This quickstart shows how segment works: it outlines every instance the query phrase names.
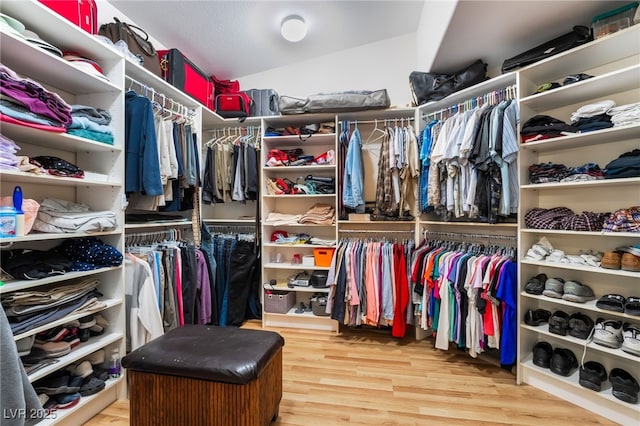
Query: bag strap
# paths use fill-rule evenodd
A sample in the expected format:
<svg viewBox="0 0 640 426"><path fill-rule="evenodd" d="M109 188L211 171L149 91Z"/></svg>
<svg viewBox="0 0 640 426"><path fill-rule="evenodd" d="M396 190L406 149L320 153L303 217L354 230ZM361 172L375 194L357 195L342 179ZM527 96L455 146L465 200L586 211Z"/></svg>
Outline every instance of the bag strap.
<svg viewBox="0 0 640 426"><path fill-rule="evenodd" d="M143 29L137 26L126 23L121 21L116 17L114 17L115 22L123 26L127 31L134 39L136 43L147 55L152 56L156 53L156 51L149 39L148 33ZM137 33L134 29L140 32L141 34Z"/></svg>

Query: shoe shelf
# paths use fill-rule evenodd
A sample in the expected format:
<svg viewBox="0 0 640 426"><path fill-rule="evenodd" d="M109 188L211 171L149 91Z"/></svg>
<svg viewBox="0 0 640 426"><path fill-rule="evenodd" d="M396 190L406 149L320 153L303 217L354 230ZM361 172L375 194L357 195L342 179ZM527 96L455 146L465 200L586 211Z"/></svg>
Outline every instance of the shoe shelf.
<svg viewBox="0 0 640 426"><path fill-rule="evenodd" d="M38 423L39 426L50 426L58 424L73 425L82 424L96 415L91 405L102 406L107 406L116 399L117 389L125 380L124 375L119 378L105 381L105 388L96 394L81 397L77 405L66 409L59 409L50 412L48 416Z"/></svg>
<svg viewBox="0 0 640 426"><path fill-rule="evenodd" d="M534 299L539 302L565 306L570 307L578 311L587 311L596 313L600 316L613 316L624 322L631 322L640 323L640 316L635 316L620 312L602 309L596 306L596 300L589 301L582 303L573 302L562 299L550 298L543 295L533 295L525 292L521 292L521 297L524 298ZM530 327L531 329L537 331L542 329L539 327ZM522 327L529 327L525 324L521 324ZM640 360L638 357L630 359Z"/></svg>
<svg viewBox="0 0 640 426"><path fill-rule="evenodd" d="M21 280L7 281L2 285L0 287L0 294L1 294L43 286L44 285L57 283L80 278L97 275L104 272L116 270L122 268L122 266L118 266L116 267L110 267L102 268L86 271L71 272L61 275L57 275L37 280Z"/></svg>
<svg viewBox="0 0 640 426"><path fill-rule="evenodd" d="M536 387L546 389L549 393L566 400L573 404L593 410L596 403L599 414L620 424L629 425L636 424L640 415L640 404L629 404L614 397L611 391L611 385L609 381L603 382L601 392L593 391L584 387L579 384L579 373L578 368L568 377L558 375L545 368L534 365L531 354L520 362L522 376L526 382Z"/></svg>
<svg viewBox="0 0 640 426"><path fill-rule="evenodd" d="M14 336L14 340L18 340L38 333L86 316L92 314L96 314L119 305L123 304L123 299L113 298L106 298L97 301L106 305L98 310L86 312L72 313L60 319L35 328L23 333Z"/></svg>
<svg viewBox="0 0 640 426"><path fill-rule="evenodd" d="M113 332L111 333L106 333L100 336L91 337L88 341L81 343L70 351L67 355L57 358L58 362L36 371L32 374L27 375L31 383L67 366L89 355L94 352L120 340L124 337L123 332Z"/></svg>
<svg viewBox="0 0 640 426"><path fill-rule="evenodd" d="M586 343L587 351L586 361L587 360L591 351L598 351L620 358L622 363L627 361L634 362L638 361L638 356L627 353L620 348L615 349L600 345L591 341L591 342L568 335L564 336L549 332L548 324L537 326L521 325L521 329L536 333L576 345L581 346L580 351L576 350L575 354L578 360L581 356L582 351Z"/></svg>
<svg viewBox="0 0 640 426"><path fill-rule="evenodd" d="M301 286L288 287L286 283L280 282L273 286L268 283L264 283L263 286L265 290L285 291L307 292L312 293L328 293L330 288L316 288L311 286L307 287Z"/></svg>
<svg viewBox="0 0 640 426"><path fill-rule="evenodd" d="M615 276L638 278L640 281L640 272L627 271L622 269L618 270L604 268L578 264L555 262L539 261L523 259L519 262L524 265L531 265L548 267L552 268L588 272L593 272L601 274L605 274Z"/></svg>

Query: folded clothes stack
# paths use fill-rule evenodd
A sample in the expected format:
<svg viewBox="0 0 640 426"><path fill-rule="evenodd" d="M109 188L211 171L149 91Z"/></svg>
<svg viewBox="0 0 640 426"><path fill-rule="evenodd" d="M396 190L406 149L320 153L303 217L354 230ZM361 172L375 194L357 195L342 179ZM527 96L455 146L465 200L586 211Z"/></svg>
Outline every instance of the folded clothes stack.
<svg viewBox="0 0 640 426"><path fill-rule="evenodd" d="M299 223L315 224L332 225L335 221L335 210L333 206L325 204L318 203L311 207L300 219Z"/></svg>
<svg viewBox="0 0 640 426"><path fill-rule="evenodd" d="M522 143L553 138L578 133L578 129L556 118L546 115L537 115L524 122L520 133L521 135Z"/></svg>
<svg viewBox="0 0 640 426"><path fill-rule="evenodd" d="M72 122L67 128L67 133L77 136L113 145L113 130L109 125L111 121L111 114L107 111L102 109L84 105L71 105L71 110Z"/></svg>
<svg viewBox="0 0 640 426"><path fill-rule="evenodd" d="M529 166L529 181L533 184L555 182L561 182L582 181L602 179L604 175L604 171L595 163L586 163L580 166L574 167L568 167L563 164L559 164L549 162L545 163L537 163Z"/></svg>
<svg viewBox="0 0 640 426"><path fill-rule="evenodd" d="M607 179L623 178L636 177L640 176L640 149L635 149L633 150L622 154L617 158L608 163L605 167L604 176Z"/></svg>
<svg viewBox="0 0 640 426"><path fill-rule="evenodd" d="M117 228L117 217L115 213L111 211L92 211L86 205L69 201L49 198L45 198L41 203L34 225L33 229L41 232L54 233L97 232L113 230Z"/></svg>
<svg viewBox="0 0 640 426"><path fill-rule="evenodd" d="M594 103L581 106L580 108L571 114L571 125L576 128L581 132L588 132L613 127L611 116L606 113L611 109L616 106L615 102L611 100L603 100Z"/></svg>
<svg viewBox="0 0 640 426"><path fill-rule="evenodd" d="M525 214L525 224L528 228L535 229L557 229L579 231L602 231L605 220L610 214L609 212L604 213L586 212L586 211L579 214L574 213L571 209L564 207L556 207L551 209L539 208L535 208L528 210Z"/></svg>
<svg viewBox="0 0 640 426"><path fill-rule="evenodd" d="M19 170L18 166L19 162L18 156L16 155L20 148L14 141L1 134L0 135L0 170L17 171Z"/></svg>
<svg viewBox="0 0 640 426"><path fill-rule="evenodd" d="M608 110L607 114L611 116L611 121L614 127L626 126L631 125L636 125L640 124L640 101L635 103L627 104L614 107Z"/></svg>

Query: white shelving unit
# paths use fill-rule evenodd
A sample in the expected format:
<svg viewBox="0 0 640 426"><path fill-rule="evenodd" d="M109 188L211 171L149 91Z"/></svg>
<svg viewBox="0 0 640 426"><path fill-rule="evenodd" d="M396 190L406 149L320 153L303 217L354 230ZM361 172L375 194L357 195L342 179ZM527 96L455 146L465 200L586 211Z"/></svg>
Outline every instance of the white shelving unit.
<svg viewBox="0 0 640 426"><path fill-rule="evenodd" d="M616 293L627 297L637 295L640 273L589 266L523 259L528 249L544 236L552 245L568 254L577 254L581 250L611 251L620 246L640 244L640 233L590 232L526 229L524 214L532 208L568 207L575 212L610 212L635 205L640 198L640 179L634 178L565 183L529 184L528 168L531 164L552 162L570 167L592 162L603 168L608 162L637 147L640 142L640 126L634 125L520 144L519 161L520 195L519 230L519 290L518 315L520 319L518 345L518 382L529 384L577 404L622 424L635 424L640 418L640 406L623 402L612 395L610 381L606 382L599 393L578 385L578 368L567 378L532 364L532 348L536 342L547 341L554 347L570 348L579 361L586 344L586 359L601 362L609 373L612 368L623 368L640 381L640 359L617 349L609 349L585 340L550 333L546 325L535 327L524 324L522 319L528 309L560 310L570 314L580 311L595 321L598 317L639 324L640 318L597 308L595 301L579 303L528 294L523 291L528 280L538 274L578 281L592 288L597 299L605 294ZM614 100L618 105L640 101L640 26L634 26L526 67L518 72L520 99L521 123L536 115L548 115L570 123L570 114L581 106L606 99ZM561 81L567 75L581 72L592 74L593 78L550 91L532 95L540 84L549 81Z"/></svg>
<svg viewBox="0 0 640 426"><path fill-rule="evenodd" d="M265 165L269 149L279 149L302 148L304 155L319 155L331 149L336 152L336 134L317 134L310 136L264 136L262 140L261 173L261 198L262 262L262 280L265 290L292 291L296 293L296 303L290 311L284 314L276 313L265 310L263 297L263 326L294 327L338 332L338 323L327 316L316 316L312 312L296 313L296 308L301 302L308 306L311 296L315 293L326 293L329 289L316 289L312 287L287 287L288 278L297 272L306 271L310 274L314 271L328 271L328 266L311 266L290 263L294 255L305 256L313 256L315 249L335 249L335 247L303 244L280 244L271 242L270 237L275 230L284 230L290 235L305 233L318 238L337 241L337 223L329 225L301 224L273 225L265 221L270 213L303 214L316 203L327 204L337 208L337 194L296 194L268 195L266 189L266 181L271 178L286 178L295 183L298 176L303 178L309 175L333 177L337 183L337 164L312 166L295 166L269 167ZM265 117L262 121L263 130L267 127L281 128L287 126L300 127L307 124L327 122L335 122L335 115L306 115L302 116ZM273 278L278 284L273 288L268 284ZM283 262L275 262L278 255L282 257Z"/></svg>
<svg viewBox="0 0 640 426"><path fill-rule="evenodd" d="M111 126L114 132L114 144L110 145L66 134L55 133L2 122L1 133L14 140L21 148L18 155L47 155L60 157L93 174L82 179L69 178L5 171L0 171L0 192L2 196L11 196L14 186L21 185L25 199L57 198L85 204L95 211L109 210L116 213L119 227L111 232L58 234L32 232L22 237L0 239L0 244L15 249L49 250L67 239L94 236L124 252L124 216L122 207L124 171L124 60L120 53L100 42L38 2L34 1L2 1L0 11L19 20L43 38L63 50L70 50L94 59L102 66L106 79L85 72L59 57L38 48L24 40L4 32L0 32L0 61L20 76L36 81L71 104L83 104L110 111L112 118ZM99 281L98 291L104 295L99 299L104 304L99 313L110 323L103 334L92 338L76 347L56 363L35 372L28 377L33 382L61 369L100 349L105 349L108 355L115 348L124 353L125 316L124 281L123 266L73 273L36 280L17 280L5 282L0 291L3 296L18 291L47 289L83 279L94 278ZM125 378L110 381L104 390L89 397L83 397L77 405L66 410L60 410L41 423L75 425L83 423L117 399L126 396ZM24 338L87 315L87 313L76 313L14 336L16 340Z"/></svg>

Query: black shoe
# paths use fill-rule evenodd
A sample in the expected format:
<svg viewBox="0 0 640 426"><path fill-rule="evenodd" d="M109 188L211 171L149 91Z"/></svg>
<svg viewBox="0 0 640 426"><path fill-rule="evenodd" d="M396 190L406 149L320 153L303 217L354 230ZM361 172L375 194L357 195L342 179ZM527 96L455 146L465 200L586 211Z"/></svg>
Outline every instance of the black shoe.
<svg viewBox="0 0 640 426"><path fill-rule="evenodd" d="M528 310L525 315L524 320L527 325L538 326L543 323L548 322L552 312L542 309L537 309L535 310Z"/></svg>
<svg viewBox="0 0 640 426"><path fill-rule="evenodd" d="M579 376L579 384L584 387L599 392L601 391L601 383L607 380L607 373L604 366L598 362L594 361L587 361L584 365L580 367Z"/></svg>
<svg viewBox="0 0 640 426"><path fill-rule="evenodd" d="M552 346L547 342L542 341L535 344L533 348L533 361L534 365L545 368L550 368L550 362L553 351Z"/></svg>
<svg viewBox="0 0 640 426"><path fill-rule="evenodd" d="M566 336L568 331L569 323L569 315L562 311L555 311L548 321L549 323L549 332L560 335Z"/></svg>
<svg viewBox="0 0 640 426"><path fill-rule="evenodd" d="M565 376L569 376L574 368L578 367L577 359L572 351L568 349L564 348L555 348L553 354L551 358L550 367L551 371L558 375Z"/></svg>
<svg viewBox="0 0 640 426"><path fill-rule="evenodd" d="M545 283L547 279L547 274L541 273L530 279L525 286L525 292L529 294L541 295L545 287Z"/></svg>
<svg viewBox="0 0 640 426"><path fill-rule="evenodd" d="M569 335L585 340L588 338L592 331L594 326L593 320L589 317L583 314L578 312L571 315L569 321Z"/></svg>
<svg viewBox="0 0 640 426"><path fill-rule="evenodd" d="M611 370L609 378L612 385L612 394L617 398L627 403L636 404L638 401L638 394L640 387L636 379L631 374L624 370L619 368L615 368Z"/></svg>

